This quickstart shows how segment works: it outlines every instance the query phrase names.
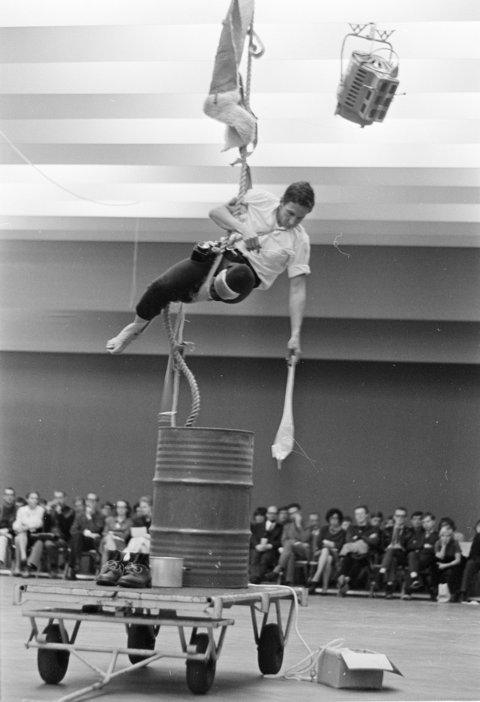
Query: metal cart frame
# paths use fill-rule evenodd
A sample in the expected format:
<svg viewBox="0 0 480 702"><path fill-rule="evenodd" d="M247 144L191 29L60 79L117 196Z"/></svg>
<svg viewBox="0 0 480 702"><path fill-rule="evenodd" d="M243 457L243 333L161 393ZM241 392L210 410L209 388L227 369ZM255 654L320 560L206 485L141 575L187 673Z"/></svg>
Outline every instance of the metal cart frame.
<svg viewBox="0 0 480 702"><path fill-rule="evenodd" d="M271 585L253 585L240 589L174 588L128 589L116 587L108 588L99 586L92 582L68 582L56 584L43 584L36 581L18 585L15 590L14 603L22 606L22 616L30 618L31 631L25 648L37 648L37 664L40 675L46 683L58 684L66 674L70 655L73 655L98 674L100 680L60 698L55 702L65 702L79 699L89 692L99 690L115 678L164 658L178 658L186 660L186 682L193 694L206 694L212 685L228 627L234 624L236 620L224 616L224 610L229 610L235 605L250 607L254 639L257 646L259 670L264 674L275 674L279 672L297 604L307 604L305 589ZM123 624L127 634L127 646L120 646L116 644L101 646L76 642L82 622ZM177 627L181 649L177 652L157 649L156 639L162 627ZM110 653L110 662L106 669L102 669L81 654L90 652ZM117 669L118 657L126 653L131 663ZM288 602L286 616L282 615L281 600ZM37 619L47 619L47 626L42 630Z"/></svg>

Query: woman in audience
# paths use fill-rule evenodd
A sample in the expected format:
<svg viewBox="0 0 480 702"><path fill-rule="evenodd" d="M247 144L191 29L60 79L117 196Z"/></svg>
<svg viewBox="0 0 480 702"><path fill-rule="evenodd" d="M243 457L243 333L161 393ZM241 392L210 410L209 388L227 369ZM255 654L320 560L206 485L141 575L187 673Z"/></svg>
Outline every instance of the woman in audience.
<svg viewBox="0 0 480 702"><path fill-rule="evenodd" d="M338 560L338 555L345 541L346 533L342 527L343 515L339 509L333 508L328 510L326 517L327 525L322 527L319 538L320 549L314 555L314 559L318 558L317 568L308 583L310 595L314 593L318 585L323 573L322 584L322 594L326 594L333 569L336 565Z"/></svg>
<svg viewBox="0 0 480 702"><path fill-rule="evenodd" d="M30 552L34 541L33 534L42 531L45 511L39 504L39 493L33 490L27 494L27 504L18 508L12 527L15 534L14 540L15 546L15 566L14 575L28 575L30 571L38 569L38 563L33 563L27 564L27 556Z"/></svg>
<svg viewBox="0 0 480 702"><path fill-rule="evenodd" d="M101 547L102 565L108 560L112 552L117 551L122 551L126 546L130 538L131 529L133 522L130 516L130 504L125 500L121 499L116 501L115 510L115 514L106 518Z"/></svg>
<svg viewBox="0 0 480 702"><path fill-rule="evenodd" d="M445 521L439 532L439 539L435 546L435 552L437 567L437 581L439 584L439 601L445 601L449 597L441 591L447 586L450 602L458 601L460 590L462 574L461 567L461 550L458 542L455 538L454 529L451 524Z"/></svg>

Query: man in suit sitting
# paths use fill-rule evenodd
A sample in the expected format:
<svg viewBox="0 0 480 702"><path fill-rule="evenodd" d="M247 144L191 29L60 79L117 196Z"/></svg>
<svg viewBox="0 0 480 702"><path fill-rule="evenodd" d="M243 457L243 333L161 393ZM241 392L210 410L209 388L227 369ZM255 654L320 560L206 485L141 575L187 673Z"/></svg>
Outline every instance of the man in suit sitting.
<svg viewBox="0 0 480 702"><path fill-rule="evenodd" d="M252 524L251 548L250 555L250 583L259 583L266 579L266 575L271 572L276 565L278 560L279 554L278 550L280 546L283 526L277 522L278 510L276 506L272 505L267 510L265 522Z"/></svg>

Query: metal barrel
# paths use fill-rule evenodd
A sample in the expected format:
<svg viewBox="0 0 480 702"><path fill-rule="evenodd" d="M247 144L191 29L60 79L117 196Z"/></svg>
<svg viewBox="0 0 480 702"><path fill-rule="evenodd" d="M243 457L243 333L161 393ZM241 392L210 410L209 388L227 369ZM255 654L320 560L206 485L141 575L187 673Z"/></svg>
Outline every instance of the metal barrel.
<svg viewBox="0 0 480 702"><path fill-rule="evenodd" d="M151 555L179 557L184 559L183 587L214 587L241 588L248 584L250 529L250 507L253 466L253 432L214 428L159 427L153 493L153 515L151 529Z"/></svg>

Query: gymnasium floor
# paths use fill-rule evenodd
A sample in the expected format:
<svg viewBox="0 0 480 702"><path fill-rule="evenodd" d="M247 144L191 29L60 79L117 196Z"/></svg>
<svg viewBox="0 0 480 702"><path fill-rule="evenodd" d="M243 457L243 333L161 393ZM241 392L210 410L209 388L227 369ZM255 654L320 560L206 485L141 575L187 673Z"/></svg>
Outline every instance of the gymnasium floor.
<svg viewBox="0 0 480 702"><path fill-rule="evenodd" d="M342 638L346 647L375 650L386 654L402 673L403 677L385 672L382 690L340 690L305 681L286 679L282 676L288 668L297 664L307 655L307 649L293 628L287 644L282 672L274 677L262 677L258 669L249 608L233 606L227 616L235 618L235 624L228 628L222 653L218 662L214 683L208 694L211 699L235 702L290 702L295 699L304 702L428 700L480 700L480 606L432 603L426 600L401 601L352 596L341 599L332 594L324 597L317 595L309 598L308 607L299 607L297 629L312 651L335 639ZM65 679L57 686L46 686L38 675L35 649L25 649L24 645L30 631L29 620L21 616L21 608L12 604L14 587L22 581L4 575L0 579L1 619L1 702L19 702L29 700L54 701L94 682L96 677L93 671L72 656ZM106 702L140 702L192 700L195 696L186 687L184 660L166 659L143 669L131 672L107 685L104 689L82 699L100 699ZM80 633L89 643L110 644L121 628L117 625L85 623ZM175 629L161 630L162 648L168 647L171 636L172 650L178 651L178 635ZM96 653L95 662L107 666L110 657Z"/></svg>

